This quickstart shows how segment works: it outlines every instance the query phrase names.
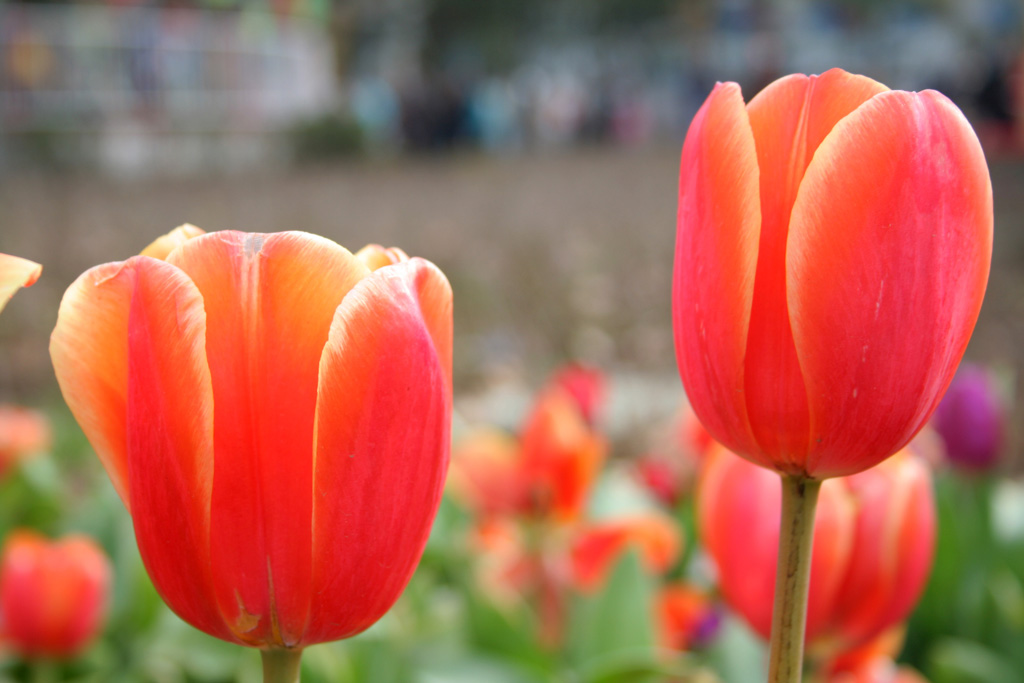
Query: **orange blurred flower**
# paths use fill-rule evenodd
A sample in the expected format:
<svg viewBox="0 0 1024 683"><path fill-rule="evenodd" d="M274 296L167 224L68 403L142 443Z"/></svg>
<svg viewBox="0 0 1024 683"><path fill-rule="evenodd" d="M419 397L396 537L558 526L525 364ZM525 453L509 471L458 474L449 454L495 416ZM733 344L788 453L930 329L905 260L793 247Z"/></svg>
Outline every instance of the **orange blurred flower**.
<svg viewBox="0 0 1024 683"><path fill-rule="evenodd" d="M29 260L0 253L0 312L4 308L16 291L22 287L30 286L35 283L42 271L42 266Z"/></svg>
<svg viewBox="0 0 1024 683"><path fill-rule="evenodd" d="M520 440L523 474L527 484L531 507L538 514L560 522L571 522L579 519L592 486L604 461L607 445L603 437L591 428L576 397L559 384L551 384L539 395L521 431Z"/></svg>
<svg viewBox="0 0 1024 683"><path fill-rule="evenodd" d="M657 606L662 641L667 648L683 651L707 644L715 635L720 623L720 615L714 603L706 591L686 583L674 583L666 586L658 593Z"/></svg>
<svg viewBox="0 0 1024 683"><path fill-rule="evenodd" d="M103 628L110 594L112 569L106 554L92 539L81 535L71 535L52 542L33 531L21 530L11 533L5 542L0 560L0 606L3 640L22 657L70 658L80 653Z"/></svg>
<svg viewBox="0 0 1024 683"><path fill-rule="evenodd" d="M485 517L526 511L528 500L527 482L523 474L519 444L514 437L498 429L484 427L473 430L458 440L453 449L447 486L457 500L470 510Z"/></svg>
<svg viewBox="0 0 1024 683"><path fill-rule="evenodd" d="M65 294L51 341L51 354L62 392L131 513L142 559L160 594L180 617L203 631L229 641L277 651L355 635L377 621L397 599L417 565L439 503L448 462L451 407L452 299L448 282L435 266L417 257L383 265L373 249L356 256L327 239L300 232L261 234L226 232L195 235L185 226L146 251L165 257L140 256L95 267L78 278Z"/></svg>
<svg viewBox="0 0 1024 683"><path fill-rule="evenodd" d="M935 511L930 472L920 459L906 449L876 467L856 475L824 481L820 493L814 535L806 636L812 652L825 655L860 645L905 619L920 595L931 568L935 539ZM709 454L698 489L698 522L703 543L718 567L720 588L727 603L747 620L760 635L769 637L780 519L780 488L778 476L719 447Z"/></svg>
<svg viewBox="0 0 1024 683"><path fill-rule="evenodd" d="M6 405L0 405L0 477L4 476L17 462L47 450L50 448L52 436L49 421L41 412L26 408Z"/></svg>
<svg viewBox="0 0 1024 683"><path fill-rule="evenodd" d="M638 551L644 565L651 573L658 574L667 571L678 558L682 549L682 531L672 520L658 515L650 515L626 519L619 519L589 524L578 531L570 549L573 581L578 589L587 592L595 591L603 585L611 569L627 550L634 549Z"/></svg>
<svg viewBox="0 0 1024 683"><path fill-rule="evenodd" d="M827 663L824 668L828 683L928 683L919 673L907 667L898 667L894 660L903 646L905 631L905 626L896 626L884 632L872 640L854 649L842 653Z"/></svg>
<svg viewBox="0 0 1024 683"><path fill-rule="evenodd" d="M834 69L817 76L789 75L774 82L745 104L737 83L718 83L692 122L682 149L673 302L677 359L688 399L711 434L736 453L783 474L818 479L852 474L871 467L906 445L931 415L955 371L977 319L989 274L993 229L991 181L979 141L962 113L941 93L892 91L871 79Z"/></svg>

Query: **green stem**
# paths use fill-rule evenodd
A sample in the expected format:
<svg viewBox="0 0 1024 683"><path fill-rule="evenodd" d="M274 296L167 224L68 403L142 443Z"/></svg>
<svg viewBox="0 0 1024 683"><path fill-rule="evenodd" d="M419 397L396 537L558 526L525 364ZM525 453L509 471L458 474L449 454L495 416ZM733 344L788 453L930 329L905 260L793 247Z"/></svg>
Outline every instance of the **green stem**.
<svg viewBox="0 0 1024 683"><path fill-rule="evenodd" d="M821 481L782 474L782 505L778 560L772 624L768 683L800 683L802 675L804 637L805 631L815 512Z"/></svg>
<svg viewBox="0 0 1024 683"><path fill-rule="evenodd" d="M261 651L263 670L263 683L299 683L301 666L300 667L302 649L268 649Z"/></svg>

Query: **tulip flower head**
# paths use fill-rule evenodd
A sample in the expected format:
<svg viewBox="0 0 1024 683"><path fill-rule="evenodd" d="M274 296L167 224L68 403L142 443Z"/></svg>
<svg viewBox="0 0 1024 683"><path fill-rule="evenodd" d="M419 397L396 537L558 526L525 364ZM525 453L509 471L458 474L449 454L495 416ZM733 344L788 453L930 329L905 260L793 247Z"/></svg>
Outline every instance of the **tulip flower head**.
<svg viewBox="0 0 1024 683"><path fill-rule="evenodd" d="M975 324L987 282L992 246L992 202L990 178L978 140L962 113L941 93L892 91L871 79L834 69L818 76L791 75L776 81L746 104L736 83L718 83L692 122L682 151L673 300L676 352L682 380L693 408L714 438L744 457L783 474L820 479L851 474L873 466L904 446L927 421L952 377Z"/></svg>
<svg viewBox="0 0 1024 683"><path fill-rule="evenodd" d="M377 621L397 599L417 565L439 503L448 462L451 403L452 292L442 273L427 261L375 246L355 256L332 241L305 233L248 234L233 231L201 234L185 225L137 257L92 268L77 279L64 295L50 349L61 390L132 516L142 558L159 593L177 614L200 630L228 641L278 651L353 636Z"/></svg>
<svg viewBox="0 0 1024 683"><path fill-rule="evenodd" d="M578 519L582 513L587 497L604 461L607 445L603 437L590 426L584 411L576 396L557 383L552 383L541 392L525 422L520 435L522 467L531 507L537 515L562 523L572 522Z"/></svg>
<svg viewBox="0 0 1024 683"><path fill-rule="evenodd" d="M674 583L664 587L659 593L656 601L662 633L662 641L668 648L683 651L707 645L716 637L721 625L721 613L705 590L685 583Z"/></svg>
<svg viewBox="0 0 1024 683"><path fill-rule="evenodd" d="M825 656L863 644L906 619L926 584L932 564L936 532L935 507L929 468L907 448L876 467L856 475L825 481L821 488L815 525L806 634L812 652ZM709 453L700 480L697 505L699 530L704 544L717 566L719 584L726 602L765 638L769 636L779 531L780 489L778 476L719 447Z"/></svg>
<svg viewBox="0 0 1024 683"><path fill-rule="evenodd" d="M82 652L103 628L110 594L112 570L107 556L93 540L85 536L70 535L54 543L30 530L14 531L5 541L0 561L0 607L3 640L23 658L71 658Z"/></svg>
<svg viewBox="0 0 1024 683"><path fill-rule="evenodd" d="M44 414L34 410L15 406L0 405L0 477L4 476L16 463L46 450L50 447L52 436L49 422Z"/></svg>
<svg viewBox="0 0 1024 683"><path fill-rule="evenodd" d="M42 271L42 266L26 259L5 254L0 254L0 312L4 308L16 291L22 287L30 286L35 283Z"/></svg>
<svg viewBox="0 0 1024 683"><path fill-rule="evenodd" d="M971 470L985 470L995 465L999 458L1005 437L1006 410L994 380L990 373L979 366L965 365L959 369L948 391L935 412L932 423L945 444L946 457L952 464Z"/></svg>

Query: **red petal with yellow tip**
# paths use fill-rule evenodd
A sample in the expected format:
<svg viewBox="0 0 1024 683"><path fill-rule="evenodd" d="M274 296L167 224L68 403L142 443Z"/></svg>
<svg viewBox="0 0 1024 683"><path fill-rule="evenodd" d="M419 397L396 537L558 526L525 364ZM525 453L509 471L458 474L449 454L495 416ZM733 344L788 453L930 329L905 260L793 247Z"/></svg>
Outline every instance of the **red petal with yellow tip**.
<svg viewBox="0 0 1024 683"><path fill-rule="evenodd" d="M36 282L42 270L42 266L34 262L22 258L0 253L0 312L4 308L16 291L22 287L30 286Z"/></svg>
<svg viewBox="0 0 1024 683"><path fill-rule="evenodd" d="M130 510L126 440L127 432L128 318L134 283L134 270L124 263L111 263L98 266L83 273L67 290L60 305L57 322L50 341L50 353L57 380L65 400L105 468L119 496Z"/></svg>
<svg viewBox="0 0 1024 683"><path fill-rule="evenodd" d="M987 279L992 245L992 204L989 174L977 139L961 113L942 95L930 90L922 93L892 92L879 94L840 122L824 140L808 168L793 209L787 256L787 291L796 352L805 378L810 408L810 449L805 471L816 478L847 475L872 466L907 443L929 417L953 375L976 321Z"/></svg>
<svg viewBox="0 0 1024 683"><path fill-rule="evenodd" d="M786 248L792 207L806 169L818 147L837 122L875 94L888 90L885 86L868 78L833 69L819 76L793 75L777 80L752 99L747 108L756 145L760 177L761 228L756 275L746 353L745 380L747 409L754 435L764 451L775 455L775 470L801 473L807 444L809 423L807 395L793 342L786 296Z"/></svg>
<svg viewBox="0 0 1024 683"><path fill-rule="evenodd" d="M750 428L745 401L744 364L758 253L760 222L757 156L752 132L739 87L735 83L718 84L699 111L691 125L683 147L680 172L680 196L673 287L673 318L677 359L684 387L695 411L712 435L736 451L752 457L759 450Z"/></svg>
<svg viewBox="0 0 1024 683"><path fill-rule="evenodd" d="M210 568L210 504L213 480L213 398L210 375L206 359L206 319L202 297L195 286L180 269L149 257L136 257L127 261L120 274L132 282L128 332L127 455L131 507L140 553L155 586L174 611L191 624L219 638L232 639L216 607Z"/></svg>
<svg viewBox="0 0 1024 683"><path fill-rule="evenodd" d="M448 463L451 404L451 293L445 277L430 263L415 259L375 271L351 291L337 311L320 367L314 494L314 546L312 591L315 601L305 643L313 643L347 637L366 629L390 607L407 584L422 553L441 494Z"/></svg>
<svg viewBox="0 0 1024 683"><path fill-rule="evenodd" d="M345 295L369 271L346 250L329 240L304 233L252 234L219 231L187 241L169 255L169 261L187 273L202 294L207 317L207 347L214 405L214 471L211 513L211 566L220 608L236 638L246 642L291 646L301 641L309 614L311 545L313 440L320 359L335 312Z"/></svg>

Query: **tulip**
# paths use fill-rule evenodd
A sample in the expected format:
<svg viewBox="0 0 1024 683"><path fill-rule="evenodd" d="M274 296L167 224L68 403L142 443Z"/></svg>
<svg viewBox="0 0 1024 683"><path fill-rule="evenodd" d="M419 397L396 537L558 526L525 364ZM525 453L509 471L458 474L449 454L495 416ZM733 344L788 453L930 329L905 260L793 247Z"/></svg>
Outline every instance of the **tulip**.
<svg viewBox="0 0 1024 683"><path fill-rule="evenodd" d="M874 468L853 476L829 480L822 484L814 532L806 638L812 651L821 657L860 646L905 620L925 587L933 560L936 532L936 513L929 468L907 448ZM763 637L769 637L771 622L771 603L779 533L780 487L777 477L720 447L710 452L699 483L697 503L698 523L702 541L717 566L720 589L727 603Z"/></svg>
<svg viewBox="0 0 1024 683"><path fill-rule="evenodd" d="M13 465L46 450L50 447L52 437L49 423L45 415L37 411L21 407L0 405L0 477L5 475Z"/></svg>
<svg viewBox="0 0 1024 683"><path fill-rule="evenodd" d="M706 645L715 637L721 624L721 615L706 591L685 583L673 583L662 588L658 595L657 601L658 619L661 627L662 641L668 648L682 651Z"/></svg>
<svg viewBox="0 0 1024 683"><path fill-rule="evenodd" d="M358 634L379 619L397 599L418 563L439 503L448 462L451 403L451 289L439 269L424 260L400 256L382 266L376 246L357 257L329 240L303 233L250 234L224 232L185 237L161 259L143 255L95 267L78 278L63 297L50 349L61 391L131 514L142 558L159 594L186 622L222 640L262 648L266 680L296 680L302 647Z"/></svg>
<svg viewBox="0 0 1024 683"><path fill-rule="evenodd" d="M110 594L112 569L109 560L100 547L90 538L80 535L71 535L53 543L33 531L21 530L9 534L0 556L0 612L3 616L3 639L23 658L71 658L82 652L103 628Z"/></svg>
<svg viewBox="0 0 1024 683"><path fill-rule="evenodd" d="M577 399L560 385L552 384L542 391L525 422L520 435L522 470L528 488L531 507L538 516L562 523L572 522L578 520L587 501L587 497L603 463L607 446L603 437L592 429Z"/></svg>
<svg viewBox="0 0 1024 683"><path fill-rule="evenodd" d="M952 377L975 324L987 282L992 246L992 202L990 177L977 138L960 111L940 93L891 91L873 80L834 69L819 76L790 75L771 84L745 107L737 84L718 84L692 122L682 153L673 309L677 356L682 379L693 408L712 436L731 450L777 472L818 479L851 474L874 465L903 447L926 422Z"/></svg>
<svg viewBox="0 0 1024 683"><path fill-rule="evenodd" d="M447 486L455 498L467 508L486 519L525 511L528 506L527 482L523 476L519 445L515 438L499 429L479 428L470 432L456 442L453 451Z"/></svg>
<svg viewBox="0 0 1024 683"><path fill-rule="evenodd" d="M991 183L978 139L960 111L940 93L891 91L871 79L834 69L819 76L790 75L772 83L745 106L738 84L717 84L690 126L682 151L673 299L676 356L687 397L712 436L735 452L783 475L782 537L769 675L770 681L800 681L813 513L821 480L867 470L906 445L934 411L961 358L977 318L990 270L993 224Z"/></svg>
<svg viewBox="0 0 1024 683"><path fill-rule="evenodd" d="M570 550L573 580L577 588L585 592L593 592L603 586L610 570L621 557L631 548L637 550L646 569L655 575L667 571L680 555L682 547L681 530L669 519L656 515L650 515L591 524L581 529L574 541Z"/></svg>
<svg viewBox="0 0 1024 683"><path fill-rule="evenodd" d="M960 368L934 414L933 425L944 441L947 459L955 465L971 470L979 471L991 468L998 461L1005 438L1006 411L992 376L983 367L966 366Z"/></svg>
<svg viewBox="0 0 1024 683"><path fill-rule="evenodd" d="M907 667L898 667L894 659L903 645L905 631L904 627L895 627L856 649L844 652L827 663L825 667L826 679L828 683L928 683L915 671Z"/></svg>
<svg viewBox="0 0 1024 683"><path fill-rule="evenodd" d="M38 264L22 258L0 253L0 312L4 308L16 291L22 287L30 286L35 283L41 273L42 267Z"/></svg>
<svg viewBox="0 0 1024 683"><path fill-rule="evenodd" d="M560 387L569 393L575 400L587 424L593 426L597 424L606 399L606 380L604 375L600 370L578 363L570 363L557 371L550 381L551 385Z"/></svg>

